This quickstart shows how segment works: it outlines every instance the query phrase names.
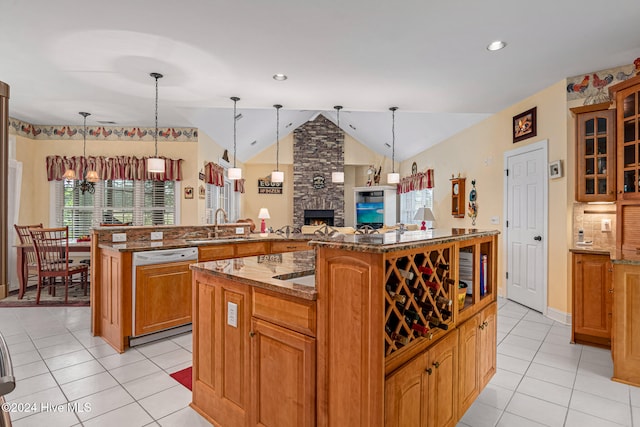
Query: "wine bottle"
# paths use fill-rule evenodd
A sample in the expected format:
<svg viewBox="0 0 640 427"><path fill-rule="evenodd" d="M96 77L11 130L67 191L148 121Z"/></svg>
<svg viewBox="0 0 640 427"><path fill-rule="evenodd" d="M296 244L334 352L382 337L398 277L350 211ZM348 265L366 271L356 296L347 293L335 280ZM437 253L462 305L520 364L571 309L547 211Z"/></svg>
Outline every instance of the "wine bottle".
<svg viewBox="0 0 640 427"><path fill-rule="evenodd" d="M433 274L433 270L431 268L424 266L420 266L419 268L418 266L418 271L423 274L429 276Z"/></svg>
<svg viewBox="0 0 640 427"><path fill-rule="evenodd" d="M440 287L440 285L438 283L425 280L425 285L431 289L435 291L437 291Z"/></svg>
<svg viewBox="0 0 640 427"><path fill-rule="evenodd" d="M409 342L409 338L398 333L394 332L393 332L390 334L389 335L392 341L398 342L403 345L405 345Z"/></svg>
<svg viewBox="0 0 640 427"><path fill-rule="evenodd" d="M408 280L412 280L414 278L415 274L411 271L400 269L398 270L401 276L402 277Z"/></svg>
<svg viewBox="0 0 640 427"><path fill-rule="evenodd" d="M419 320L419 314L416 312L412 310L405 310L405 312L404 314L406 319L408 319L408 324L412 324L415 321Z"/></svg>
<svg viewBox="0 0 640 427"><path fill-rule="evenodd" d="M437 268L445 271L449 271L449 264L445 263L438 263L437 266Z"/></svg>
<svg viewBox="0 0 640 427"><path fill-rule="evenodd" d="M396 293L390 285L386 285L386 288L387 292L391 298L392 299L403 304L406 303L407 298L406 295L404 295Z"/></svg>
<svg viewBox="0 0 640 427"><path fill-rule="evenodd" d="M411 328L415 331L421 336L425 336L429 334L430 329L426 326L424 326L416 322L411 325Z"/></svg>
<svg viewBox="0 0 640 427"><path fill-rule="evenodd" d="M436 304L439 305L451 306L453 301L440 295L438 295L435 299Z"/></svg>
<svg viewBox="0 0 640 427"><path fill-rule="evenodd" d="M448 324L442 322L437 318L432 316L429 320L429 324L430 326L439 328L443 330L448 330Z"/></svg>

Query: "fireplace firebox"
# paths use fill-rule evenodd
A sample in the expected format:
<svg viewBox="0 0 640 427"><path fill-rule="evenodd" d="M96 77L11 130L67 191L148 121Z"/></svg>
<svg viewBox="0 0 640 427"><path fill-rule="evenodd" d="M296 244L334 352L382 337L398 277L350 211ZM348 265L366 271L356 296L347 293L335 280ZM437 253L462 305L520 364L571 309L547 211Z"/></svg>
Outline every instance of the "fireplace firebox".
<svg viewBox="0 0 640 427"><path fill-rule="evenodd" d="M304 209L304 225L323 225L334 226L334 210L320 210Z"/></svg>

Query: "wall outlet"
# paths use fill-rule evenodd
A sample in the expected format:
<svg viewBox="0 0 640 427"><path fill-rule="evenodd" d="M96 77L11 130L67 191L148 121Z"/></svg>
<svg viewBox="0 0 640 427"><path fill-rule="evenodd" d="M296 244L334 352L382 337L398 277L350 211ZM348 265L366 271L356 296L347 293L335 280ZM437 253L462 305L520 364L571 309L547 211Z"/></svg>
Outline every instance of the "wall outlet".
<svg viewBox="0 0 640 427"><path fill-rule="evenodd" d="M112 242L126 242L127 238L127 237L126 233L113 233L112 236Z"/></svg>
<svg viewBox="0 0 640 427"><path fill-rule="evenodd" d="M151 232L150 235L150 239L153 240L162 240L163 238L163 232Z"/></svg>
<svg viewBox="0 0 640 427"><path fill-rule="evenodd" d="M237 319L238 313L237 308L237 304L236 304L232 302L228 302L227 305L227 324L232 327L237 328Z"/></svg>
<svg viewBox="0 0 640 427"><path fill-rule="evenodd" d="M492 225L498 225L500 222L499 216L492 216L490 220Z"/></svg>
<svg viewBox="0 0 640 427"><path fill-rule="evenodd" d="M601 231L604 232L608 232L612 231L611 228L611 219L602 219L601 222Z"/></svg>

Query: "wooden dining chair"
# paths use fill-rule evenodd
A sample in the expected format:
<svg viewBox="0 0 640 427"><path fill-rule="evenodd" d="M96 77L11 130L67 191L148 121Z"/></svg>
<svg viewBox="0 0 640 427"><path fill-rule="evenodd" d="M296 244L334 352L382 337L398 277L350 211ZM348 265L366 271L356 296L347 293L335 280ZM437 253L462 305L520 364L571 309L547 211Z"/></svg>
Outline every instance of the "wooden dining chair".
<svg viewBox="0 0 640 427"><path fill-rule="evenodd" d="M84 294L87 294L88 273L89 267L85 264L70 265L69 260L69 250L68 227L62 227L58 228L34 228L28 229L34 244L38 269L38 280L36 300L36 304L39 304L41 291L44 286L49 286L55 296L55 286L63 285L65 288L65 303L68 303L68 294L69 286L72 285L72 275L80 274L80 284L84 289ZM58 284L58 278L61 280Z"/></svg>
<svg viewBox="0 0 640 427"><path fill-rule="evenodd" d="M24 251L26 259L26 269L24 278L26 287L29 279L38 277L36 256L31 236L29 232L29 228L42 228L44 224L40 223L41 224L27 225L20 225L14 224L14 227L19 238L20 244L27 245L31 245L31 248Z"/></svg>

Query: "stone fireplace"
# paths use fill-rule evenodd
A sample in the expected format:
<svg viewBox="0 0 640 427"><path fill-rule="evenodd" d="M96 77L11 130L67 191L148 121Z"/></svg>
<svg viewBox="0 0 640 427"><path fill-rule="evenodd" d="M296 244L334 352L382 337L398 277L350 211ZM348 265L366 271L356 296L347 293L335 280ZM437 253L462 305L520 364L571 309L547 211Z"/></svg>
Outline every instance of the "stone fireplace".
<svg viewBox="0 0 640 427"><path fill-rule="evenodd" d="M294 131L294 141L293 152L294 168L293 175L294 207L293 218L294 226L310 225L311 216L307 215L307 211L316 211L312 219L319 223L337 226L344 226L344 184L331 183L331 173L337 169L343 171L344 155L344 135L333 122L320 114L315 120L307 122ZM331 223L329 223L329 212L331 212Z"/></svg>

